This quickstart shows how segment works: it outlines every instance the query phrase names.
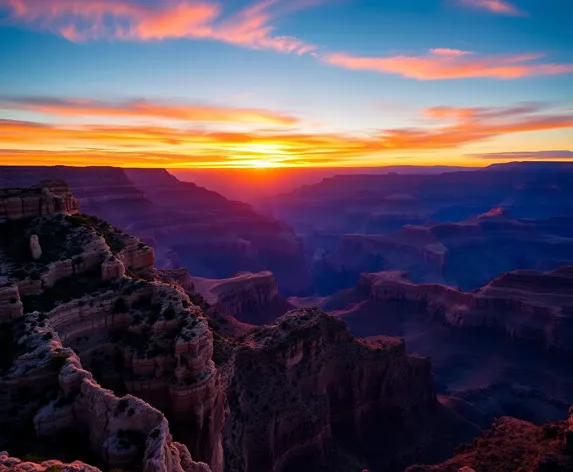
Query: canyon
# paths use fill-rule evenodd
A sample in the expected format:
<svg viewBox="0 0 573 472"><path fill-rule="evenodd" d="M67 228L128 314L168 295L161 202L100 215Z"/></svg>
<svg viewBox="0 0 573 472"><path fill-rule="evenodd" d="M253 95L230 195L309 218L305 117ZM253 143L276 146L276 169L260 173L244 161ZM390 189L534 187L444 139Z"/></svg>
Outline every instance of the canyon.
<svg viewBox="0 0 573 472"><path fill-rule="evenodd" d="M573 270L571 266L564 266L549 272L520 270L502 274L483 287L467 293L441 284L414 284L405 272L396 271L362 274L356 286L325 297L289 298L290 302L300 307L318 307L345 321L354 335L365 338L382 334L404 338L411 351L431 358L438 393L446 397L451 407L473 422L485 428L495 417L509 415L539 423L560 418L566 413L573 395L573 375L570 370L571 354L570 340L573 333Z"/></svg>
<svg viewBox="0 0 573 472"><path fill-rule="evenodd" d="M554 269L561 265L573 262L573 218L555 217L542 219L524 218L513 218L506 210L495 208L483 214L461 222L449 223L429 223L422 226L407 225L399 230L381 235L343 235L338 247L315 264L315 281L318 293L325 294L354 285L361 273L394 270L406 271L416 283L441 283L467 290L476 289L502 273L516 269Z"/></svg>
<svg viewBox="0 0 573 472"><path fill-rule="evenodd" d="M0 452L0 469L45 471L244 472L331 472L454 471L513 470L495 454L496 447L514 457L538 440L530 455L523 453L523 470L569 470L571 428L565 419L573 398L570 339L573 334L573 220L567 217L567 200L546 215L547 207L567 189L555 186L555 172L546 174L542 183L523 185L497 206L507 187L500 176L508 170L490 169L495 197L482 204L480 195L460 199L463 210L448 212L453 221L428 221L430 213L410 220L400 213L382 229L372 225L373 234L345 234L346 228L297 235L283 223L191 183L182 182L163 170L100 168L83 169L48 167L38 185L38 168L7 168L0 181L11 184L0 192ZM409 206L413 200L395 188L390 199L395 206ZM528 211L525 202L533 195L545 195ZM405 176L430 192L421 176ZM526 180L532 176L518 166L516 173ZM477 171L466 171L466 185ZM71 183L56 179L67 174ZM363 176L348 176L363 183Z"/></svg>
<svg viewBox="0 0 573 472"><path fill-rule="evenodd" d="M113 468L167 472L331 470L341 464L370 464L395 470L415 461L444 459L460 437L473 438L480 430L445 407L435 394L429 360L407 354L403 340L382 337L362 342L352 336L344 323L319 310L293 310L266 327L252 329L238 338L226 337L210 326L209 311L214 310L195 289L196 280L185 270L155 269L153 248L99 218L81 214L77 200L62 181L43 183L36 187L3 191L0 254L2 273L0 296L1 371L0 376L0 449L9 450L0 459L8 467L35 470L106 470ZM242 275L247 281L260 281L270 289L266 302L276 298L276 281L267 273ZM31 251L30 240L42 251L39 256ZM380 449L388 437L395 441Z"/></svg>
<svg viewBox="0 0 573 472"><path fill-rule="evenodd" d="M44 179L63 179L69 185L84 213L98 216L136 236L155 249L157 268L175 268L185 266L196 276L211 278L227 278L242 270L256 272L271 270L278 280L284 293L290 295L308 293L312 284L310 270L302 250L302 243L288 226L278 220L258 214L247 204L226 199L219 194L190 183L180 181L163 169L123 169L111 167L90 167L82 168L56 166L52 167L3 167L0 176L0 187L32 186Z"/></svg>

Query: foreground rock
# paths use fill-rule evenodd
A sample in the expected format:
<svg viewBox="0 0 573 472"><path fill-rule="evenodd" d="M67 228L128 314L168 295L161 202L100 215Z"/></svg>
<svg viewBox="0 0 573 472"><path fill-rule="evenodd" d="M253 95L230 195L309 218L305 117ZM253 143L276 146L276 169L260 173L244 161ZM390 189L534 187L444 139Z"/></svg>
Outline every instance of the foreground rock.
<svg viewBox="0 0 573 472"><path fill-rule="evenodd" d="M308 292L311 285L310 271L303 254L301 242L290 228L277 220L257 214L251 206L241 202L228 200L219 194L193 184L180 181L163 169L125 169L109 167L75 167L56 166L52 167L0 167L0 187L33 185L43 178L66 180L85 213L97 215L154 247L158 267L167 269L185 266L195 275L208 278L227 278L240 271L272 271L279 281L281 289L290 295Z"/></svg>
<svg viewBox="0 0 573 472"><path fill-rule="evenodd" d="M508 417L501 418L494 424L493 428L469 445L458 447L454 457L442 464L434 466L415 466L408 468L406 472L468 472L473 470L477 472L485 471L508 472L520 471L525 472L540 472L544 471L559 472L567 472L573 470L573 406L570 412L569 421L550 423L543 426L538 426Z"/></svg>
<svg viewBox="0 0 573 472"><path fill-rule="evenodd" d="M148 472L208 472L210 466L192 460L188 447L193 451L194 457L209 463L214 471L222 471L221 429L223 424L223 397L218 374L211 359L213 351L212 335L199 308L193 305L182 287L161 281L161 277L155 277L153 249L99 219L78 214L76 202L63 183L59 183L60 191L54 198L41 187L5 193L0 207L10 209L15 198L25 202L31 193L40 203L35 211L4 211L9 218L0 227L0 337L0 447L27 453L47 452L54 457L74 453L107 467L131 467ZM187 446L173 440L166 416L184 421L189 434L183 438ZM56 470L60 465L43 463L28 470ZM30 234L36 235L42 254L30 247ZM61 466L62 470L96 470L73 464ZM4 463L17 464L17 460L3 458ZM66 195L63 201L71 204L61 204L60 193ZM64 438L74 441L73 449Z"/></svg>
<svg viewBox="0 0 573 472"><path fill-rule="evenodd" d="M344 322L317 310L299 310L288 313L271 326L258 328L248 335L227 366L227 395L230 414L225 430L226 470L250 472L263 471L276 472L330 470L363 470L359 465L370 464L371 470L396 470L418 458L434 459L442 455L461 437L475 434L476 430L446 412L438 403L434 390L430 364L427 359L407 355L404 342L394 338L379 338L368 341L359 341L350 334ZM349 467L338 469L346 461Z"/></svg>

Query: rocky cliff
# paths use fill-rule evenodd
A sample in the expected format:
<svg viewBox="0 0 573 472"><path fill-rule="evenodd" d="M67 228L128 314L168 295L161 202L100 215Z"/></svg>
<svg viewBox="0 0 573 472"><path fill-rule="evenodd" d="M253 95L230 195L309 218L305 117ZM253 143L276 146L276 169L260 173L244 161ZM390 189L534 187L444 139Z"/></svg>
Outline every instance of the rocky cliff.
<svg viewBox="0 0 573 472"><path fill-rule="evenodd" d="M124 169L109 167L95 167L79 168L57 166L53 167L1 167L0 186L30 186L45 178L65 179L79 202L84 213L96 215L151 244L155 250L157 266L161 268L177 268L182 264L195 275L211 278L227 278L240 271L247 270L256 272L270 269L278 279L282 290L289 294L305 293L311 286L310 270L303 254L301 242L289 227L279 221L258 214L247 204L229 200L216 193L191 183L181 182L163 169Z"/></svg>
<svg viewBox="0 0 573 472"><path fill-rule="evenodd" d="M190 277L186 270L156 270L152 248L101 219L58 207L55 212L44 212L0 224L0 449L9 451L12 457L2 454L0 460L15 467L43 471L55 466L67 470L105 470L114 467L152 472L277 472L329 470L398 470L416 461L443 459L460 439L476 435L476 428L448 410L436 397L429 360L407 355L404 341L387 337L360 341L351 335L344 322L317 310L298 310L285 315L268 327L240 326L234 338L218 330L216 318L206 320L201 307L214 316L221 309L227 320L255 306L262 313L279 299L276 280L268 273L244 274L215 285ZM203 282L207 289L205 301L196 290Z"/></svg>
<svg viewBox="0 0 573 472"><path fill-rule="evenodd" d="M222 471L221 429L224 419L224 395L220 387L219 375L212 361L213 347L212 334L199 308L193 305L181 286L163 281L167 275L155 276L153 249L99 219L78 214L77 201L66 193L64 201L71 205L50 204L52 195L41 190L36 213L26 212L16 220L10 211L10 220L1 224L0 239L1 282L0 295L1 360L0 365L0 442L11 449L40 448L52 438L71 434L78 442L78 453L103 466L132 467L146 471ZM0 205L7 208L14 199L24 200L38 189L5 192ZM173 441L166 416L174 418L173 425L185 424L186 434L179 435L186 445ZM30 235L35 235L42 254L35 254L29 243ZM49 452L57 456L65 453L66 445L61 442ZM189 448L195 457L212 466L192 461Z"/></svg>
<svg viewBox="0 0 573 472"><path fill-rule="evenodd" d="M417 283L438 283L451 285L466 290L472 290L485 284L501 273L518 269L531 269L548 270L573 261L573 239L570 234L573 229L573 219L567 218L532 219L514 219L505 210L496 209L459 223L432 223L422 226L407 226L397 231L383 235L344 235L337 249L316 264L317 287L321 293L328 294L336 290L353 286L361 273L395 270L407 271L413 281Z"/></svg>
<svg viewBox="0 0 573 472"><path fill-rule="evenodd" d="M488 427L494 418L509 415L537 423L558 419L566 412L573 398L573 373L570 367L572 350L569 340L573 334L573 269L568 265L551 272L517 271L503 274L485 286L472 292L463 292L441 284L414 284L404 272L390 271L362 275L354 289L343 290L329 296L304 299L290 298L291 303L303 307L317 306L346 321L353 334L364 338L381 334L404 337L410 350L431 358L438 391L457 412L483 427Z"/></svg>
<svg viewBox="0 0 573 472"><path fill-rule="evenodd" d="M358 286L365 291L371 299L381 301L395 301L412 306L416 306L451 326L468 330L488 330L493 334L502 334L511 340L534 343L542 347L570 353L572 348L570 341L573 331L573 275L570 265L548 273L526 270L515 271L503 274L485 286L473 292L464 293L446 286L435 284L413 284L404 272L383 272L375 274L363 274Z"/></svg>
<svg viewBox="0 0 573 472"><path fill-rule="evenodd" d="M474 472L487 471L510 472L520 471L527 472L540 472L544 471L559 472L567 472L573 470L573 407L571 407L568 421L555 422L539 426L509 417L504 417L497 420L492 428L471 444L461 446L457 448L455 456L442 464L434 466L411 466L406 472Z"/></svg>
<svg viewBox="0 0 573 472"><path fill-rule="evenodd" d="M437 436L454 427L451 419L441 410L434 391L430 364L426 359L407 355L404 342L395 338L378 338L362 342L350 334L344 322L318 310L308 309L290 312L270 326L258 328L248 335L227 366L226 382L230 416L225 429L226 470L246 472L264 471L275 472L331 470L360 470L360 465L369 464L373 470L396 470L416 458L447 449L450 440L446 432L436 443ZM460 424L456 424L463 432L468 433Z"/></svg>
<svg viewBox="0 0 573 472"><path fill-rule="evenodd" d="M242 322L259 325L272 323L278 317L295 307L281 297L279 293L277 280L270 271L258 273L243 273L229 279L205 279L196 277L192 278L194 287L212 307L228 317L232 317Z"/></svg>
<svg viewBox="0 0 573 472"><path fill-rule="evenodd" d="M34 187L23 189L18 188L2 189L0 195L0 223L38 216L46 214L59 213L76 214L79 208L77 199L72 195L66 183L60 180L45 180L39 185Z"/></svg>

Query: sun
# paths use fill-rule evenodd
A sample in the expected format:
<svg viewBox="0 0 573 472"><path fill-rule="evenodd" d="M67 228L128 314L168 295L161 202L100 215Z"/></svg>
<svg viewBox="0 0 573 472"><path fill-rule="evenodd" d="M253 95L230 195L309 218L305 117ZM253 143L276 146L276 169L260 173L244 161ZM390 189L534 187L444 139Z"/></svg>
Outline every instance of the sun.
<svg viewBox="0 0 573 472"><path fill-rule="evenodd" d="M253 159L249 164L251 167L256 168L268 168L277 167L280 165L276 162L274 162L268 159Z"/></svg>

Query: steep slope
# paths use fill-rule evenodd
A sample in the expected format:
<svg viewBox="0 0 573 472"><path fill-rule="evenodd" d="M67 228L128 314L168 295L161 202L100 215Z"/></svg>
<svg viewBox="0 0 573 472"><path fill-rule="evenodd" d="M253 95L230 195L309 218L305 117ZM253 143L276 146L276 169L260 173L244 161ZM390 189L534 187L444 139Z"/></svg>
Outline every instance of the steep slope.
<svg viewBox="0 0 573 472"><path fill-rule="evenodd" d="M1 167L0 186L23 186L34 185L42 179L53 178L66 180L77 198L84 213L97 215L148 243L155 249L158 267L171 268L185 266L194 274L201 277L227 278L242 270L257 272L270 269L279 280L281 289L289 295L308 292L311 285L310 271L302 252L301 242L285 224L258 214L247 204L228 200L216 193L189 183L181 182L163 169L124 169L109 167L93 167L79 168L57 166L53 167Z"/></svg>
<svg viewBox="0 0 573 472"><path fill-rule="evenodd" d="M254 271L270 270L278 279L281 289L290 294L308 291L311 284L309 271L303 255L301 242L284 223L259 215L247 204L228 200L216 193L187 182L181 182L164 170L150 169L127 169L126 173L138 188L144 190L151 200L169 212L178 212L182 214L181 218L162 222L154 232L156 239L161 239L179 255L179 259L193 274L205 277L226 278L240 271Z"/></svg>
<svg viewBox="0 0 573 472"><path fill-rule="evenodd" d="M542 471L561 472L568 472L573 470L573 406L569 414L569 420L537 426L530 423L507 417L499 419L491 429L471 444L458 447L454 457L442 464L434 466L411 466L406 472L480 472L484 471L501 472L538 472Z"/></svg>
<svg viewBox="0 0 573 472"><path fill-rule="evenodd" d="M496 416L511 415L537 422L558 419L573 401L573 373L570 368L572 353L570 340L573 333L573 269L568 265L552 272L518 271L504 274L483 287L472 292L463 292L439 284L413 284L404 272L387 272L363 274L355 287L327 297L288 300L299 306L318 306L345 320L355 335L365 337L381 334L404 337L411 351L431 357L439 393L452 397L448 401L451 406L484 427Z"/></svg>
<svg viewBox="0 0 573 472"><path fill-rule="evenodd" d="M3 221L0 225L0 323L2 339L0 370L0 443L14 452L48 452L52 457L72 452L104 466L131 467L146 471L210 471L209 466L192 461L187 447L172 440L166 416L152 405L159 408L169 416L185 423L187 435L182 436L196 458L209 462L213 471L222 471L221 429L223 424L223 395L218 374L212 361L213 341L207 322L180 286L164 282L154 276L152 249L99 219L78 214L77 202L63 182L51 182L48 186L0 192ZM13 212L15 200L27 211Z"/></svg>
<svg viewBox="0 0 573 472"><path fill-rule="evenodd" d="M445 454L460 438L474 435L477 429L455 417L439 404L434 391L430 364L427 359L407 355L404 342L399 339L381 337L367 341L359 341L351 335L343 321L312 309L289 312L272 326L258 328L248 335L226 367L226 388L230 415L224 433L226 469L232 472L348 471L369 468L378 471L400 470L403 466L416 460L434 460Z"/></svg>
<svg viewBox="0 0 573 472"><path fill-rule="evenodd" d="M494 209L485 214L460 223L435 223L422 226L407 226L400 230L386 235L348 235L343 237L339 247L316 265L317 286L322 293L332 293L333 289L348 288L355 284L360 273L388 270L405 270L416 283L441 282L467 290L480 287L501 273L517 269L553 269L563 264L573 262L573 218L553 218L540 220L513 218L501 209Z"/></svg>
<svg viewBox="0 0 573 472"><path fill-rule="evenodd" d="M229 279L207 279L192 277L195 290L202 295L209 305L224 315L237 319L241 322L259 325L271 323L277 318L295 307L279 295L278 284L275 278L271 272L262 272L257 274L243 273Z"/></svg>

